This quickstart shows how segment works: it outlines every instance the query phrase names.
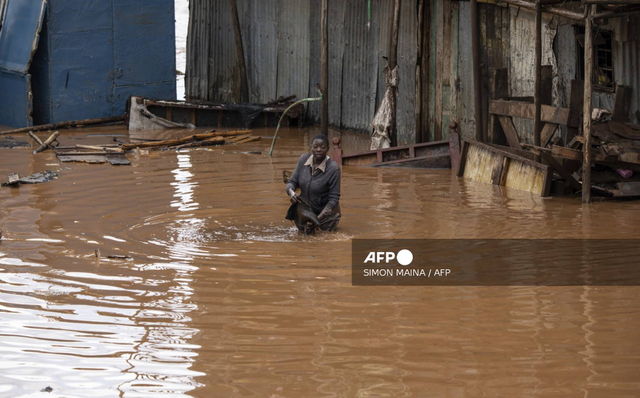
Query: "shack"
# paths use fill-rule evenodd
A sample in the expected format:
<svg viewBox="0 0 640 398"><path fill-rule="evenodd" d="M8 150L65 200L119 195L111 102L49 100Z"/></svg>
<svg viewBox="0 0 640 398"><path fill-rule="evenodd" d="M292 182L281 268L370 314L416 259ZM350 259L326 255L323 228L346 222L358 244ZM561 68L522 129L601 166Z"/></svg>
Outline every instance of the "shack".
<svg viewBox="0 0 640 398"><path fill-rule="evenodd" d="M176 93L174 0L105 0L97 1L75 0L0 0L0 125L20 127L74 120L108 117L124 114L127 98L132 94L165 99L175 99Z"/></svg>
<svg viewBox="0 0 640 398"><path fill-rule="evenodd" d="M476 137L473 74L471 2L444 0L402 0L401 5L398 54L400 80L398 106L398 143L405 144L446 139L450 120L457 120L463 137ZM238 1L238 10L252 103L265 103L281 96L295 94L300 98L315 96L316 84L320 82L320 0L267 0L259 2ZM386 62L389 22L393 0L348 1L329 1L329 122L336 128L367 131L384 93L383 68ZM499 2L491 0L478 0L478 11L481 75L482 112L488 125L488 106L491 93L491 74L493 69L507 69L507 96L533 101L535 44L535 1ZM188 99L209 101L240 102L240 81L229 0L193 0L191 4L187 62L186 93ZM594 106L612 110L617 86L631 87L630 114L631 122L638 122L640 77L635 66L640 59L640 17L630 16L611 20L596 26L596 48L599 73L594 93ZM549 66L552 81L550 105L568 107L572 80L584 80L584 21L545 11L542 23L542 61ZM562 6L567 15L582 15L585 7L578 1L566 1ZM309 123L319 122L318 106L310 106L306 116ZM532 124L523 139L532 141ZM532 123L516 121L526 127Z"/></svg>
<svg viewBox="0 0 640 398"><path fill-rule="evenodd" d="M398 51L399 80L397 110L397 145L406 145L448 139L450 122L456 122L462 138L507 146L519 151L529 144L544 152L552 148L540 149L554 143L569 145L573 137L583 135L584 98L590 99L590 106L608 111L624 123L638 124L640 115L640 22L638 1L479 0L475 1L435 0L401 0ZM251 102L266 102L283 95L295 94L300 98L313 96L320 79L320 19L322 0L266 0L261 2L237 1L237 10ZM387 61L392 11L396 0L343 1L328 0L329 70L329 124L337 129L371 132L370 124L386 90L382 70ZM233 15L229 0L193 0L191 4L186 77L186 96L193 100L239 101L242 74L236 51ZM319 123L320 107L310 106L305 116L308 123ZM572 157L587 160L582 170L588 174L589 157ZM571 168L562 172L567 176L576 171ZM592 145L588 142L582 146L586 152Z"/></svg>

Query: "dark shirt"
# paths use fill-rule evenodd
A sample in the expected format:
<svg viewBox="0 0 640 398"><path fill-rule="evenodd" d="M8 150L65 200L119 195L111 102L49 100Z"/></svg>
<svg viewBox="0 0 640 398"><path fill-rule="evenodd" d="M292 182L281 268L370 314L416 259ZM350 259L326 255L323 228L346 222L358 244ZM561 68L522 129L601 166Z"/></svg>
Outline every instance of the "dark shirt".
<svg viewBox="0 0 640 398"><path fill-rule="evenodd" d="M331 212L338 206L340 195L341 172L340 168L336 162L327 157L324 171L317 167L313 172L313 166L306 166L305 164L313 154L309 153L301 155L295 170L289 179L286 188L287 193L291 189L296 190L299 186L301 190L300 197L309 204L314 213L318 214L327 208L327 212Z"/></svg>

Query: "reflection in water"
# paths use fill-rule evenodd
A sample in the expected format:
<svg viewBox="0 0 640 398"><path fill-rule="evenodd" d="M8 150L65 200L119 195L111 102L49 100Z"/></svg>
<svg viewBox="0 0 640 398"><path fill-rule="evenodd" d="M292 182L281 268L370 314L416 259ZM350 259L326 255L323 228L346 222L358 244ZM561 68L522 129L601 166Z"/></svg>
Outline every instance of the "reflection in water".
<svg viewBox="0 0 640 398"><path fill-rule="evenodd" d="M281 175L282 170L292 170L315 132L284 128L272 160L267 155L270 140L241 145L132 154L132 167L78 164L59 166L60 179L45 184L0 190L0 224L4 237L0 244L0 397L41 396L40 390L51 385L55 397L155 397L178 396L210 397L421 396L466 397L509 396L629 396L640 388L637 375L640 355L640 287L442 287L418 288L350 286L351 238L640 238L640 217L636 202L599 203L585 209L573 198L541 199L532 195L459 180L446 171L357 168L343 168L340 230L309 237L297 234L283 216L288 206ZM36 172L58 162L52 153L31 154L27 149L1 152L0 174ZM110 138L89 138L81 129L60 139L63 145L106 143ZM368 137L342 133L347 152L357 152ZM127 255L131 260L106 258L112 254ZM112 126L90 131L113 134ZM190 132L166 131L167 138ZM140 132L139 136L156 137L157 132ZM273 130L261 130L253 134L268 136ZM545 256L552 262L557 255L552 250ZM103 258L96 260L94 250L99 249Z"/></svg>
<svg viewBox="0 0 640 398"><path fill-rule="evenodd" d="M176 394L190 391L199 385L192 378L202 374L189 370L198 355L193 351L201 347L188 342L198 333L197 329L187 326L193 320L187 315L197 309L197 305L191 302L193 273L198 268L192 265L194 254L198 249L196 242L202 234L201 229L203 222L195 218L176 218L176 226L168 226L169 242L166 247L171 262L162 266L175 271L167 296L147 302L132 318L136 324L144 327L146 332L136 347L136 352L127 357L127 363L131 366L125 371L135 375L134 379L119 386L119 390L125 393L130 392L156 394ZM194 176L191 172L192 166L189 155L177 154L178 168L171 171L177 181L171 184L175 190L174 197L179 198L171 202L171 207L177 207L180 212L193 211L198 210L198 203L193 202L194 188L197 184L191 181ZM161 364L170 365L169 369ZM145 271L144 265L140 270Z"/></svg>

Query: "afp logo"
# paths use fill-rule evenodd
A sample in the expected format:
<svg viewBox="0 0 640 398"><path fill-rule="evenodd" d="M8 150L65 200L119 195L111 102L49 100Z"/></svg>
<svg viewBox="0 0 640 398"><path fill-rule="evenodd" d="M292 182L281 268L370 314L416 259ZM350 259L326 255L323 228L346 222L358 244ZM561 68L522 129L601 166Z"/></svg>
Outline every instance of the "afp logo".
<svg viewBox="0 0 640 398"><path fill-rule="evenodd" d="M364 262L366 264L368 263L379 264L383 262L388 263L396 259L399 264L405 266L411 264L413 260L413 256L412 252L406 249L401 249L397 254L394 252L369 252Z"/></svg>

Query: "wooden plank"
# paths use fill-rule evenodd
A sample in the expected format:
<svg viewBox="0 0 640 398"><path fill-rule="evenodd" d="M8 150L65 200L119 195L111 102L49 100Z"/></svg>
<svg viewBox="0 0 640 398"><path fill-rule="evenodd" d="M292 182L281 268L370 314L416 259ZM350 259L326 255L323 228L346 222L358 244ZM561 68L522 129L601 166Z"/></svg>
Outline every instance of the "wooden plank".
<svg viewBox="0 0 640 398"><path fill-rule="evenodd" d="M490 100L489 111L492 114L516 117L533 120L534 119L535 111L534 105L530 103L516 101ZM569 108L558 108L546 105L541 105L541 120L544 122L550 122L562 125L566 125L574 127L578 127L578 119L574 117L570 117L570 112Z"/></svg>
<svg viewBox="0 0 640 398"><path fill-rule="evenodd" d="M451 161L451 165L454 170L453 170L457 175L457 168L459 164L460 156L460 138L459 134L456 130L458 125L454 122L451 126L449 134L449 146Z"/></svg>
<svg viewBox="0 0 640 398"><path fill-rule="evenodd" d="M546 169L548 166L542 164L534 161L525 157L512 153L506 150L497 148L494 146L486 144L473 140L464 138L463 142L467 142L472 145L480 147L497 154L505 156L511 159L517 160L523 163L533 167L542 169Z"/></svg>
<svg viewBox="0 0 640 398"><path fill-rule="evenodd" d="M498 119L506 136L509 146L513 148L520 149L522 148L520 144L518 136L512 118L508 116L504 116L500 115L501 116L497 116Z"/></svg>
<svg viewBox="0 0 640 398"><path fill-rule="evenodd" d="M556 145L552 145L552 152L553 156L561 157L565 159L581 161L583 157L582 151Z"/></svg>
<svg viewBox="0 0 640 398"><path fill-rule="evenodd" d="M125 156L115 155L107 155L106 158L111 165L130 165L131 163Z"/></svg>
<svg viewBox="0 0 640 398"><path fill-rule="evenodd" d="M492 171L491 180L493 185L500 185L500 184L502 180L502 175L506 161L507 158L504 156L500 156L499 161L494 165L494 169Z"/></svg>
<svg viewBox="0 0 640 398"><path fill-rule="evenodd" d="M542 147L546 147L549 143L559 125L554 123L551 123L547 122L543 127L541 134L541 145Z"/></svg>
<svg viewBox="0 0 640 398"><path fill-rule="evenodd" d="M61 162L79 162L93 164L97 164L106 163L109 161L105 155L93 155L73 156L69 156L58 154L57 157Z"/></svg>
<svg viewBox="0 0 640 398"><path fill-rule="evenodd" d="M582 186L572 175L569 171L564 168L553 156L545 152L540 151L540 154L543 161L553 168L556 172L576 190L581 190Z"/></svg>
<svg viewBox="0 0 640 398"><path fill-rule="evenodd" d="M583 146L582 171L582 182L583 186L582 193L582 204L591 203L591 138L592 116L592 91L593 61L593 21L591 17L596 11L598 5L592 5L588 12L588 16L585 20L584 59L585 75L583 110L583 134L585 141Z"/></svg>
<svg viewBox="0 0 640 398"><path fill-rule="evenodd" d="M535 155L534 153L527 150L508 147L509 146L504 146L496 144L490 144L486 144L498 149L532 160L534 159ZM531 146L533 145L524 144L520 144L523 146Z"/></svg>
<svg viewBox="0 0 640 398"><path fill-rule="evenodd" d="M462 141L462 146L458 163L456 175L458 177L462 177L464 174L465 166L469 147L469 143L465 140Z"/></svg>
<svg viewBox="0 0 640 398"><path fill-rule="evenodd" d="M165 110L166 111L165 118L170 121L173 121L172 116L172 107L166 107Z"/></svg>

